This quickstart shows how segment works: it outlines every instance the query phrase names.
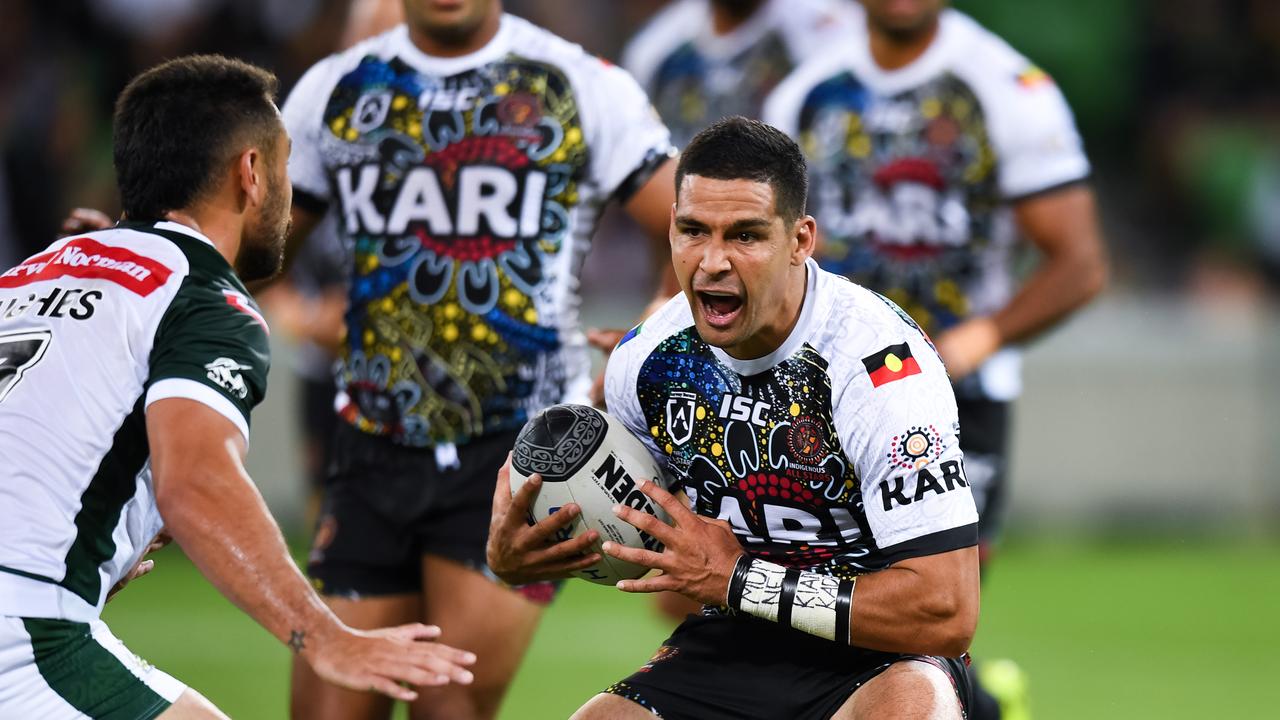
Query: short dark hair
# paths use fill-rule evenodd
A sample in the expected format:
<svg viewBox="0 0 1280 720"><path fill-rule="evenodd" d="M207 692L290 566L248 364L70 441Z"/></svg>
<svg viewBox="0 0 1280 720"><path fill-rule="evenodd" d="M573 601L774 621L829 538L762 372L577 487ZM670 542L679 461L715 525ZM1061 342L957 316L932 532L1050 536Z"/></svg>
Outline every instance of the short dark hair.
<svg viewBox="0 0 1280 720"><path fill-rule="evenodd" d="M714 123L696 135L680 155L675 178L677 197L684 176L693 175L723 180L746 179L770 184L774 192L775 210L785 221L792 222L805 212L808 182L806 161L798 145L781 131L764 123L739 116L733 116Z"/></svg>
<svg viewBox="0 0 1280 720"><path fill-rule="evenodd" d="M273 152L280 121L274 101L277 85L274 74L247 63L217 55L193 55L167 61L135 77L118 98L114 113L113 157L123 210L129 220L146 222L162 219L167 212L188 207L215 183L219 164L229 159L234 143L245 142L263 147L265 152Z"/></svg>

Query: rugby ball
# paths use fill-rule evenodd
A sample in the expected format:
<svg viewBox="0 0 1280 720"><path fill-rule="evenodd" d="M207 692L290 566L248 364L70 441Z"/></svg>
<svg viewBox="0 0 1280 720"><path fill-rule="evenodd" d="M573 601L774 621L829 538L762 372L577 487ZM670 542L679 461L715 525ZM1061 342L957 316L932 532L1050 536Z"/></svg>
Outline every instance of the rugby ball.
<svg viewBox="0 0 1280 720"><path fill-rule="evenodd" d="M649 479L666 486L659 468L646 448L622 423L605 412L584 405L562 404L547 408L528 421L518 435L512 454L510 481L513 494L535 473L542 476L542 486L532 502L531 516L525 519L532 524L571 502L579 504L581 512L571 525L562 530L556 541L574 538L591 529L597 530L602 541L609 540L627 546L660 552L663 546L657 540L617 517L611 510L615 504L624 504L671 523L666 512L636 487L641 479ZM649 568L605 555L592 567L572 572L574 576L599 584L614 585L618 580L640 578Z"/></svg>

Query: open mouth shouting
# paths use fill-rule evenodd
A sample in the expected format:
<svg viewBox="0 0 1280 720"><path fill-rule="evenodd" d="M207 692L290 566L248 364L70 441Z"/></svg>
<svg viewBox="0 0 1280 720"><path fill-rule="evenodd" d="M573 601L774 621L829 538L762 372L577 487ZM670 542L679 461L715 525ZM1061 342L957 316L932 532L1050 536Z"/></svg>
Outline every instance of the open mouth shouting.
<svg viewBox="0 0 1280 720"><path fill-rule="evenodd" d="M721 289L696 289L695 294L699 309L704 319L711 328L718 330L728 329L738 318L742 312L745 301L739 292Z"/></svg>

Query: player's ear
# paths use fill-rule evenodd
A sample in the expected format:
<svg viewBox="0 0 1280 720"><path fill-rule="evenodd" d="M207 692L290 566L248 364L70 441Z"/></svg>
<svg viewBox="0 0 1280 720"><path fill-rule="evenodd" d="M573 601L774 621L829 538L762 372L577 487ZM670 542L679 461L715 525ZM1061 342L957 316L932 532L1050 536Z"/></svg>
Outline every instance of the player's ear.
<svg viewBox="0 0 1280 720"><path fill-rule="evenodd" d="M795 221L793 232L795 243L792 250L791 265L796 266L802 265L813 254L816 248L817 234L816 221L811 215L804 215Z"/></svg>
<svg viewBox="0 0 1280 720"><path fill-rule="evenodd" d="M257 206L262 204L266 196L266 176L267 172L265 156L261 149L251 146L241 151L237 158L236 167L236 176L243 201L246 205Z"/></svg>

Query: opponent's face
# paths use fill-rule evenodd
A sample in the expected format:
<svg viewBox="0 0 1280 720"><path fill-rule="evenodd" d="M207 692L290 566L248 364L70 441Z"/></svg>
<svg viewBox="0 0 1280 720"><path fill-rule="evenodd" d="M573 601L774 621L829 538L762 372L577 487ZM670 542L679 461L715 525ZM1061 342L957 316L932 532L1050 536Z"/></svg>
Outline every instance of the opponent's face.
<svg viewBox="0 0 1280 720"><path fill-rule="evenodd" d="M697 331L704 340L741 359L760 358L782 345L796 318L798 304L787 302L788 297L803 297L804 275L791 272L792 268L802 265L813 249L813 220L807 216L791 222L776 214L774 189L767 183L744 179L722 180L687 174L682 180L672 216L671 241L673 260L678 279L691 307Z"/></svg>
<svg viewBox="0 0 1280 720"><path fill-rule="evenodd" d="M236 270L243 281L250 281L268 278L278 273L282 266L286 238L290 229L292 192L287 170L290 141L282 125L271 150L264 154L263 162L266 170L265 191L262 201L246 221L236 262Z"/></svg>
<svg viewBox="0 0 1280 720"><path fill-rule="evenodd" d="M891 35L909 37L925 31L932 25L946 4L946 0L862 0L869 22L874 26Z"/></svg>
<svg viewBox="0 0 1280 720"><path fill-rule="evenodd" d="M501 12L501 3L496 0L404 0L404 11L407 24L441 45L465 45L479 30L491 16Z"/></svg>

